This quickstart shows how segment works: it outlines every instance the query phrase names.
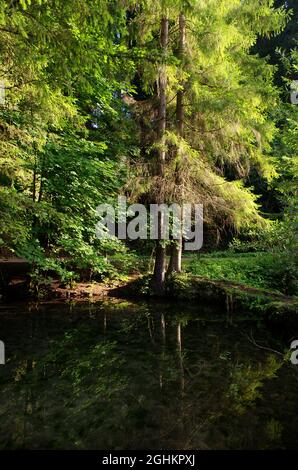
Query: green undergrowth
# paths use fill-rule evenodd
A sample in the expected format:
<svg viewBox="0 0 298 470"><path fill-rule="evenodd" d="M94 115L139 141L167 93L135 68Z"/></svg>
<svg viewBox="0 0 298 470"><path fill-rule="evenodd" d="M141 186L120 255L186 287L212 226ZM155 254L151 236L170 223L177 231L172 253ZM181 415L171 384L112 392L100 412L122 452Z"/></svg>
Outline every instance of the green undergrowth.
<svg viewBox="0 0 298 470"><path fill-rule="evenodd" d="M224 253L204 254L200 254L186 260L184 264L186 272L213 280L223 280L242 284L249 287L267 289L289 295L293 295L297 294L297 284L294 273L292 273L291 266L288 265L282 257L272 253L261 252L255 253L236 253L222 252Z"/></svg>

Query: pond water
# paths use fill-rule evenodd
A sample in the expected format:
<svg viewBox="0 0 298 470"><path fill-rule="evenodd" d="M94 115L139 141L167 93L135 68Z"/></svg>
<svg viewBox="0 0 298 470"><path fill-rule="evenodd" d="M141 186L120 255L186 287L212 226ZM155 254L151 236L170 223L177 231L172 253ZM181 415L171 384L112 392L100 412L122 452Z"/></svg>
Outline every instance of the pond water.
<svg viewBox="0 0 298 470"><path fill-rule="evenodd" d="M293 366L283 355L290 345L281 332L270 333L265 325L253 319L248 321L238 313L229 314L199 305L149 303L137 301L108 300L94 303L29 305L25 304L0 305L0 338L6 345L6 364L0 366L0 449L217 449L298 449L298 366ZM260 346L277 350L281 355Z"/></svg>

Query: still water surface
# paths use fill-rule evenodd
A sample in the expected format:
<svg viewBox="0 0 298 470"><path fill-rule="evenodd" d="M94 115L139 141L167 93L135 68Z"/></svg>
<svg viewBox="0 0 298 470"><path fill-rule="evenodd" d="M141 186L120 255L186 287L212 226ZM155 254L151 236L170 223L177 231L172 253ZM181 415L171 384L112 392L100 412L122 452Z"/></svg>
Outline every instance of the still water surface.
<svg viewBox="0 0 298 470"><path fill-rule="evenodd" d="M282 357L288 346L282 334L269 332L267 327L257 320L248 321L235 312L231 315L196 305L117 301L110 300L89 304L0 305L0 338L6 344L6 366L0 366L0 449L251 449L271 449L298 448L298 369ZM255 343L279 351L282 355L256 346Z"/></svg>

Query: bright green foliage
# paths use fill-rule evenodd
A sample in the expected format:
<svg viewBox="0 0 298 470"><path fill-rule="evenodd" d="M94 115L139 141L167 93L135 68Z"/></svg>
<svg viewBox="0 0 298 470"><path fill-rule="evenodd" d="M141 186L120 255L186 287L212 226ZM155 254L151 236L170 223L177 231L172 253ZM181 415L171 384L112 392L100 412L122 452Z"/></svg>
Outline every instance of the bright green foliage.
<svg viewBox="0 0 298 470"><path fill-rule="evenodd" d="M119 158L125 156L123 142L127 138L126 127L127 117L117 95L126 86L127 76L132 65L124 56L126 50L122 40L125 22L125 11L117 2L44 1L0 2L0 47L1 51L0 78L5 87L5 103L0 106L0 142L1 226L0 245L36 263L44 270L51 269L60 272L65 268L71 272L76 268L92 267L94 272L108 272L114 269L107 264L103 256L110 250L123 251L124 247L114 242L102 244L96 239L94 231L96 206L103 201L112 201L124 181L125 169ZM111 136L105 129L122 119L122 128ZM132 140L128 137L125 151L129 153ZM96 122L98 113L102 119L100 125Z"/></svg>

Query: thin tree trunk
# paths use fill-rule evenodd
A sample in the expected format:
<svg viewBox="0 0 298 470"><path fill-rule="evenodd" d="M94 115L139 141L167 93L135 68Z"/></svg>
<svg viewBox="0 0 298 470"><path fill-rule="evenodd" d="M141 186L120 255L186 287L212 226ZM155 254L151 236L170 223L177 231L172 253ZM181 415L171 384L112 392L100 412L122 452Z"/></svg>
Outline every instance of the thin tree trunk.
<svg viewBox="0 0 298 470"><path fill-rule="evenodd" d="M181 210L180 219L181 229L179 239L172 242L171 249L170 260L167 274L171 274L173 272L181 272L182 268L183 229L182 231L182 227L183 215ZM184 92L183 88L178 91L177 96L176 113L177 131L179 136L183 138L184 132ZM185 16L181 13L179 16L179 58L182 65L184 58L185 51L186 31L186 27ZM180 183L180 173L179 164L177 161L176 170L176 183Z"/></svg>
<svg viewBox="0 0 298 470"><path fill-rule="evenodd" d="M42 199L43 191L43 181L41 178L39 190L38 201L40 203Z"/></svg>
<svg viewBox="0 0 298 470"><path fill-rule="evenodd" d="M181 230L179 235L179 239L174 240L171 244L170 256L169 267L168 265L167 275L169 275L174 272L180 273L182 270L182 256L183 240L182 227L183 215L181 210L180 220L181 226Z"/></svg>
<svg viewBox="0 0 298 470"><path fill-rule="evenodd" d="M37 173L37 164L36 157L37 159L36 155L34 158L35 158L33 174L33 184L32 197L34 203L36 200L36 189Z"/></svg>
<svg viewBox="0 0 298 470"><path fill-rule="evenodd" d="M39 193L38 198L38 202L41 202L43 194L43 180L44 164L44 159L42 158L41 162L40 179Z"/></svg>
<svg viewBox="0 0 298 470"><path fill-rule="evenodd" d="M159 146L158 155L158 171L160 195L159 197L158 204L163 202L164 169L166 153L164 143L164 139L166 128L166 108L167 104L166 100L167 96L167 75L166 66L162 64L159 74L159 102L158 125L158 130L157 128ZM164 218L163 214L159 213L158 222L158 237L155 256L154 279L155 292L159 293L163 290L165 274L165 270L166 252L162 242L162 238L164 225ZM164 56L166 55L168 42L169 28L169 22L167 17L163 17L161 21L161 31L160 38L162 51Z"/></svg>

